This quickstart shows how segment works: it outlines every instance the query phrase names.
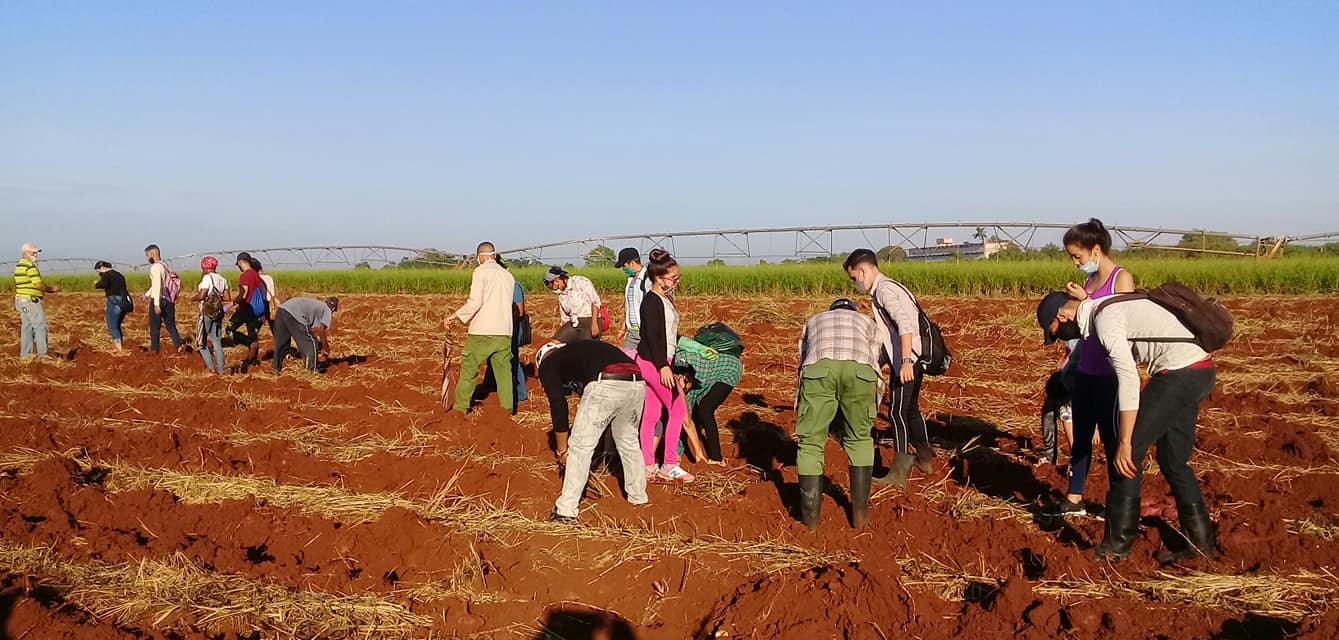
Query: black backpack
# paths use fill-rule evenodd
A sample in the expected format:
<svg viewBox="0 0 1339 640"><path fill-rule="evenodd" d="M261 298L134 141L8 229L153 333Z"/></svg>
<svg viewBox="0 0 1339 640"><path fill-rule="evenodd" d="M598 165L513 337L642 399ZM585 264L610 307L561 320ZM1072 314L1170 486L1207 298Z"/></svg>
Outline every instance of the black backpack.
<svg viewBox="0 0 1339 640"><path fill-rule="evenodd" d="M943 337L941 329L938 324L930 320L914 295L901 283L891 279L889 280L906 292L916 306L918 316L919 332L922 348L920 362L926 375L939 376L946 374L951 367L952 359L951 353ZM893 326L891 318L884 314L885 319L888 325Z"/></svg>
<svg viewBox="0 0 1339 640"><path fill-rule="evenodd" d="M1233 331L1233 319L1231 314L1221 302L1214 298L1205 299L1192 289L1179 282L1169 281L1160 286L1147 289L1138 289L1133 293L1115 295L1102 301L1093 312L1094 323L1099 312L1111 303L1136 299L1148 299L1172 313L1193 336L1189 338L1170 337L1160 338L1131 338L1130 341L1160 343L1194 343L1209 353L1222 349L1231 338Z"/></svg>

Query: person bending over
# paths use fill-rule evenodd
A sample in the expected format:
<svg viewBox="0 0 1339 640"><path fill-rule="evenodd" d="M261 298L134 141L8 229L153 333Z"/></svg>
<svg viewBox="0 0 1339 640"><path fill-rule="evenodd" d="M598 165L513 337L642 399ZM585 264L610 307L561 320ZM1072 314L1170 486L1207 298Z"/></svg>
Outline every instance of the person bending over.
<svg viewBox="0 0 1339 640"><path fill-rule="evenodd" d="M1170 486L1179 512L1180 524L1192 547L1184 551L1158 553L1158 560L1168 562L1197 555L1216 556L1213 528L1197 477L1188 464L1193 448L1200 404L1208 397L1215 383L1216 371L1209 353L1193 342L1194 336L1170 311L1143 297L1115 296L1104 301L1078 300L1063 292L1052 292L1041 301L1036 314L1047 340L1097 337L1117 378L1118 427L1115 442L1105 442L1110 483L1107 499L1104 538L1095 551L1099 558L1117 560L1127 557L1139 529L1142 464L1149 449L1154 446L1160 471ZM1137 363L1146 363L1150 378L1141 393Z"/></svg>
<svg viewBox="0 0 1339 640"><path fill-rule="evenodd" d="M330 346L329 332L333 322L333 314L339 308L339 298L332 296L322 301L314 298L302 297L291 298L280 305L273 327L275 338L275 348L272 370L276 373L281 372L284 356L294 342L309 371L318 371L318 355L324 354L328 359Z"/></svg>
<svg viewBox="0 0 1339 640"><path fill-rule="evenodd" d="M647 477L640 472L641 451L638 434L645 390L640 371L634 361L617 347L602 341L586 340L567 344L551 342L540 349L536 359L537 375L548 398L559 464L565 467L563 488L550 517L553 521L568 522L575 521L581 496L588 481L591 461L598 443L606 430L610 432L622 464L624 489L631 504L647 504ZM581 395L576 416L569 433L567 395L573 391Z"/></svg>

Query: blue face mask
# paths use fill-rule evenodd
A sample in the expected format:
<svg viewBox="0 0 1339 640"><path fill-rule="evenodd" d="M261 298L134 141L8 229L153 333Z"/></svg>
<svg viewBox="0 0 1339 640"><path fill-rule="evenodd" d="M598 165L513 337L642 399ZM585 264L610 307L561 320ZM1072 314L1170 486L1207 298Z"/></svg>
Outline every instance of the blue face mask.
<svg viewBox="0 0 1339 640"><path fill-rule="evenodd" d="M1099 264L1095 259L1091 259L1087 262L1077 267L1084 273L1090 276L1096 274L1099 270Z"/></svg>
<svg viewBox="0 0 1339 640"><path fill-rule="evenodd" d="M621 269L628 277L635 277L636 273L634 270L629 267L625 266Z"/></svg>

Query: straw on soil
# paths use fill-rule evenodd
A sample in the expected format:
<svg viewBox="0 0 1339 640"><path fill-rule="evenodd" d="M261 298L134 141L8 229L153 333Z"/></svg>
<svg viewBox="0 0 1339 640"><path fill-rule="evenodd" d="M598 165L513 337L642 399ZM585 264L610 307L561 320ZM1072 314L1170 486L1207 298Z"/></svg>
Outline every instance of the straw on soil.
<svg viewBox="0 0 1339 640"><path fill-rule="evenodd" d="M164 560L142 559L135 563L73 562L58 557L50 548L21 546L0 539L0 564L5 570L34 577L42 585L58 589L64 599L99 617L107 617L127 625L148 625L170 629L202 629L211 633L258 630L271 632L277 636L303 638L378 637L406 637L431 623L429 618L414 614L396 603L374 595L339 596L309 591L295 591L277 584L207 571L180 554Z"/></svg>
<svg viewBox="0 0 1339 640"><path fill-rule="evenodd" d="M1145 580L1123 580L1114 578L1105 582L1069 580L1045 581L1033 589L1036 593L1064 597L1077 592L1089 597L1111 597L1146 598L1155 601L1248 612L1268 616L1297 620L1322 613L1331 607L1339 591L1339 577L1326 570L1319 573L1303 571L1290 575L1226 575L1192 571L1181 574L1159 573L1157 578Z"/></svg>
<svg viewBox="0 0 1339 640"><path fill-rule="evenodd" d="M339 520L373 521L392 506L407 509L428 520L438 521L466 532L509 542L538 535L609 542L612 546L596 561L610 563L667 556L685 557L704 553L745 561L754 568L768 573L853 560L848 554L828 553L775 539L733 540L714 535L691 536L672 531L672 527L622 524L607 520L594 524L566 524L537 519L489 501L481 496L465 496L452 494L457 478L453 476L436 495L425 501L413 500L397 493L356 493L338 487L285 484L253 476L177 471L118 463L107 464L84 459L75 459L83 467L108 469L105 485L111 491L150 489L168 491L187 504L206 504L248 498L280 508L294 508ZM27 468L51 454L29 450L0 451L0 468Z"/></svg>

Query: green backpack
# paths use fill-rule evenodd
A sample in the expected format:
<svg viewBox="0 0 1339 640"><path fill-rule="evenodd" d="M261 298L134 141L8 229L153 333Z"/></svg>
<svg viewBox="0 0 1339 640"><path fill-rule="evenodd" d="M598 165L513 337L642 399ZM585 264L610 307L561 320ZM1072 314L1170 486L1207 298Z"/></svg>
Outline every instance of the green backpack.
<svg viewBox="0 0 1339 640"><path fill-rule="evenodd" d="M694 340L720 353L738 356L742 355L744 346L738 333L723 323L717 322L702 327L695 333Z"/></svg>

